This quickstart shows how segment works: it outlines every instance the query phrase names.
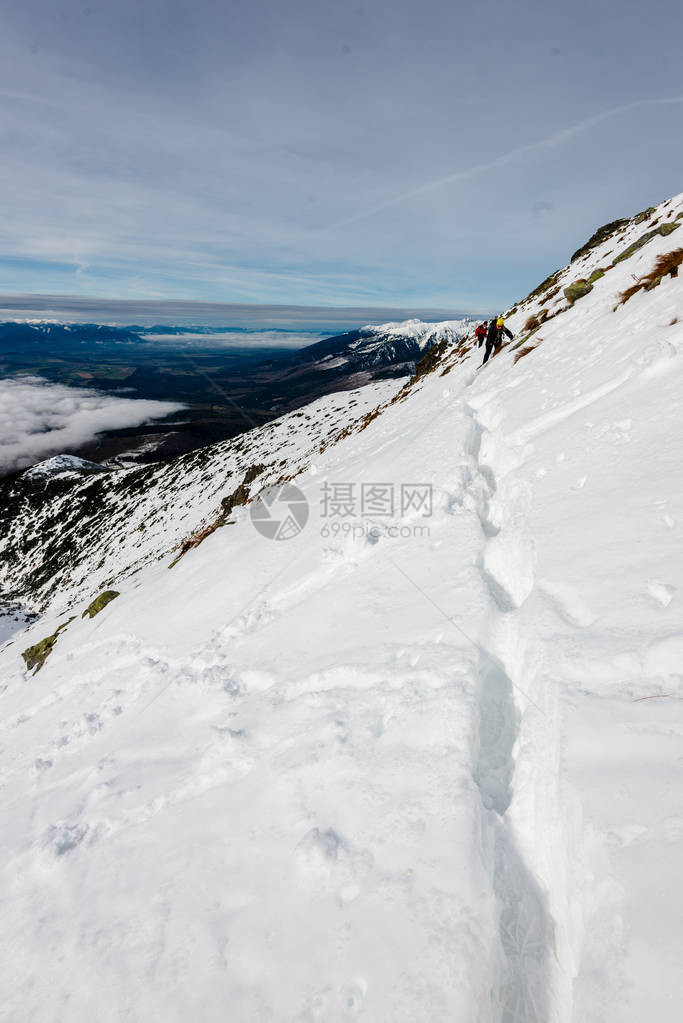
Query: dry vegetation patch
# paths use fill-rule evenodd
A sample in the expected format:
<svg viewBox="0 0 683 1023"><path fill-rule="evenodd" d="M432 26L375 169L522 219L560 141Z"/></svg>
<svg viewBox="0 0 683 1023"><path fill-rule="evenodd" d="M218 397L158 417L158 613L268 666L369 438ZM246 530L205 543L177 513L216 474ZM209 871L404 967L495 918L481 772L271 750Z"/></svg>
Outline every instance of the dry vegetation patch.
<svg viewBox="0 0 683 1023"><path fill-rule="evenodd" d="M679 267L683 262L683 248L678 248L657 257L653 267L649 272L638 279L635 284L621 292L619 305L623 305L640 290L650 291L657 287L666 276L677 277Z"/></svg>

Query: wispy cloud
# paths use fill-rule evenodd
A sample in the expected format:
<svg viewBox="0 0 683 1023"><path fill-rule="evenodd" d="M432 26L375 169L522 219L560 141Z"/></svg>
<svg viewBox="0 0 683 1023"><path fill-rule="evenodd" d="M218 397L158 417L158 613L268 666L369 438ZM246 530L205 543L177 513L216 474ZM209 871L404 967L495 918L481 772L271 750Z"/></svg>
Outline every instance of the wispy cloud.
<svg viewBox="0 0 683 1023"><path fill-rule="evenodd" d="M576 0L570 15L561 5L494 6L425 0L418 13L412 0L398 0L390 7L300 0L293 6L269 0L238 6L205 0L142 4L137 0L88 5L27 0L6 6L0 38L0 131L4 139L0 176L0 262L7 291L321 305L429 305L485 308L535 282L591 232L597 221L632 212L677 191L683 144L678 94L682 7L676 0L664 0L657 13L663 32L643 34L640 0L623 0L618 17L596 17L593 0Z"/></svg>
<svg viewBox="0 0 683 1023"><path fill-rule="evenodd" d="M683 105L683 96L675 96L637 100L605 110L532 143L516 147L492 159L442 177L432 179L412 189L392 197L370 209L355 214L332 225L328 230L336 230L369 218L389 208L403 204L435 190L476 178L491 171L501 169L523 157L529 156L564 145L576 136L612 118L640 108L676 105Z"/></svg>

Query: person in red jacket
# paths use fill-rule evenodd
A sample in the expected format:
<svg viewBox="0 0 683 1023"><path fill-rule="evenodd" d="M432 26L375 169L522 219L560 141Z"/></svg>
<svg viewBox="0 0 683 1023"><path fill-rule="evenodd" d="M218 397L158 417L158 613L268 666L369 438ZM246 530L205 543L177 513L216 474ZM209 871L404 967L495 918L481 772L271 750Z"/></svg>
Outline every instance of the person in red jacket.
<svg viewBox="0 0 683 1023"><path fill-rule="evenodd" d="M478 347L481 347L485 340L487 335L488 327L488 321L485 321L477 327L475 331L475 335L477 339L478 343Z"/></svg>

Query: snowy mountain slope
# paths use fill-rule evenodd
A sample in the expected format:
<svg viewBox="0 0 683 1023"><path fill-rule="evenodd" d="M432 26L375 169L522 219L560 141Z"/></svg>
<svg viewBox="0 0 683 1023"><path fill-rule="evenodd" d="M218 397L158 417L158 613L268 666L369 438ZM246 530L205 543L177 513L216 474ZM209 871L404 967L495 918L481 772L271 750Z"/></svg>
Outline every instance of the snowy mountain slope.
<svg viewBox="0 0 683 1023"><path fill-rule="evenodd" d="M246 471L260 465L259 486L271 484L306 463L320 446L364 416L381 400L391 398L400 384L389 382L329 396L240 437L189 453L170 462L104 474L83 481L52 476L36 490L33 470L0 487L2 502L0 540L0 578L5 599L20 600L30 611L54 604L59 610L77 599L92 598L103 587L130 575L150 560L170 554L181 541L208 526L221 513L221 500L230 496L243 481Z"/></svg>
<svg viewBox="0 0 683 1023"><path fill-rule="evenodd" d="M657 256L683 248L683 204L679 195L628 220L622 220L598 230L588 244L577 251L568 267L553 274L526 299L508 311L509 327L523 335L522 342L535 346L559 327L564 330L565 319L550 326L555 317L577 303L584 309L584 298L594 290L604 301L595 308L600 313L607 311L607 306L620 316L627 316L626 306L619 306L621 293L632 285L638 278L652 269Z"/></svg>
<svg viewBox="0 0 683 1023"><path fill-rule="evenodd" d="M469 343L434 348L411 385L383 393L382 411L316 445L304 429L292 435L288 466L306 466L295 481L310 501L310 520L298 537L277 543L256 532L247 507L234 509L235 525L214 531L168 572L171 552L115 582L120 595L93 619L83 617L85 589L39 674L28 675L18 654L65 622L64 598L2 651L3 949L15 972L4 976L2 996L9 1018L91 1020L321 1020L513 1022L677 1021L683 992L677 962L683 899L677 877L683 844L681 630L683 486L678 467L683 428L679 410L683 368L682 279L669 277L615 309L620 293L678 243L676 231L654 237L531 337L537 348L515 363L529 333L520 328L543 308L535 295L508 318L516 338L482 371ZM559 275L561 289L605 264L612 238ZM433 506L412 504L400 515L401 488L432 485ZM196 469L186 507L201 500L202 474ZM394 488L394 513L378 498L377 485ZM643 225L630 223L616 244L622 250ZM682 212L683 195L650 216Z"/></svg>
<svg viewBox="0 0 683 1023"><path fill-rule="evenodd" d="M5 599L22 600L30 610L96 593L116 576L134 571L149 558L162 556L173 546L217 518L221 499L233 492L253 465L264 465L259 488L300 469L292 464L293 452L300 458L295 438L305 432L308 444L306 457L398 390L396 381L336 393L235 439L205 448L165 463L138 468L77 485L72 478L41 490L39 496L28 483L44 476L74 456L60 456L34 467L18 479L0 484L0 577ZM401 343L407 345L401 356L414 359L437 343L453 343L465 334L470 321L466 319L427 325L414 321L363 328L361 341L342 335L343 364L344 384L355 378L351 370L397 363ZM335 358L317 356L316 368L326 369L326 359ZM369 375L360 373L361 380L367 382Z"/></svg>

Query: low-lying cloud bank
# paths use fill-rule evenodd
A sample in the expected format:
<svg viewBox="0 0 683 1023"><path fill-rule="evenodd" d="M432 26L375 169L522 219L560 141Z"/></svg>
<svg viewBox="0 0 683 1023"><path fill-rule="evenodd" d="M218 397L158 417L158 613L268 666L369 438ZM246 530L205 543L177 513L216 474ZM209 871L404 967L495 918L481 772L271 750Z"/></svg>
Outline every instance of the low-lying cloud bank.
<svg viewBox="0 0 683 1023"><path fill-rule="evenodd" d="M185 406L178 403L120 397L54 383L36 375L0 379L0 475L26 467L48 456L78 448L102 432L140 425L180 410Z"/></svg>
<svg viewBox="0 0 683 1023"><path fill-rule="evenodd" d="M313 330L309 331L265 330L260 331L246 330L196 333L189 331L182 333L145 333L143 336L146 340L170 345L175 344L182 347L243 348L253 349L260 348L289 348L296 349L310 345L329 336L329 331Z"/></svg>

